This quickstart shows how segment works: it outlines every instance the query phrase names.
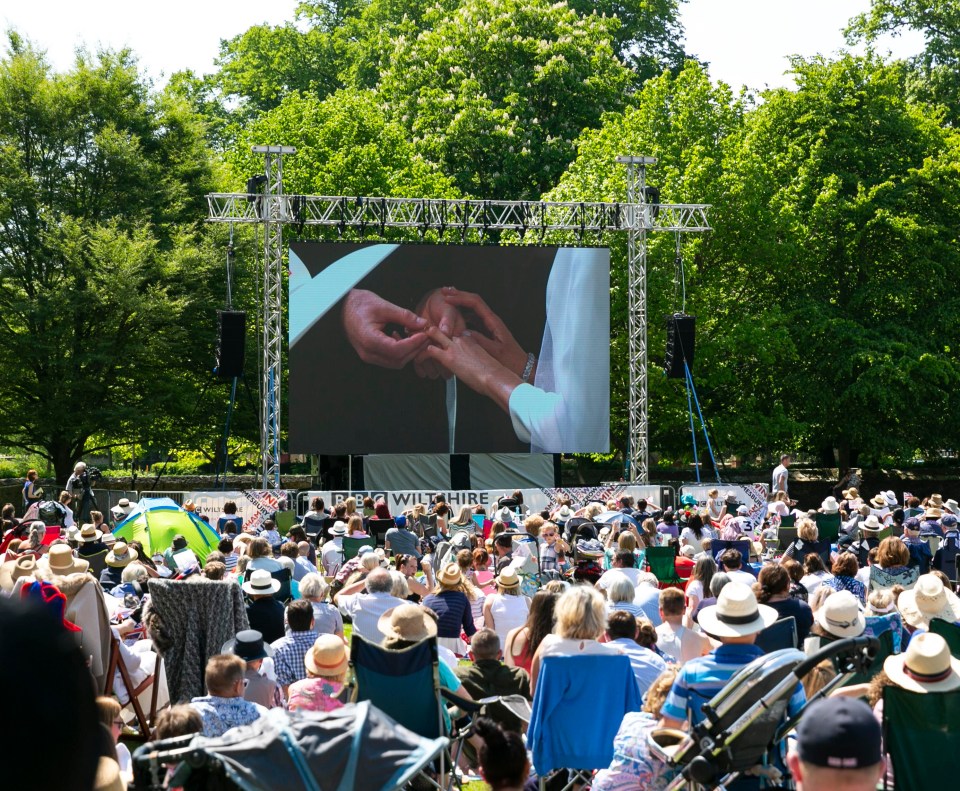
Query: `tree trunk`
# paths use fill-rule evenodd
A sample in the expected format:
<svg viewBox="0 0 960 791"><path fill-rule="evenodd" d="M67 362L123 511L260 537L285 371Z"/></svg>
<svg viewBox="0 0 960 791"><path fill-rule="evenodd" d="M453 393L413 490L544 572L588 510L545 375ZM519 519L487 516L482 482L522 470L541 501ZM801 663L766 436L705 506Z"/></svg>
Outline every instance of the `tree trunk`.
<svg viewBox="0 0 960 791"><path fill-rule="evenodd" d="M79 457L72 454L70 443L65 440L53 440L48 444L47 449L52 461L54 468L55 478L59 486L64 487L67 480L72 473L74 465ZM58 493L50 493L50 498L55 500Z"/></svg>

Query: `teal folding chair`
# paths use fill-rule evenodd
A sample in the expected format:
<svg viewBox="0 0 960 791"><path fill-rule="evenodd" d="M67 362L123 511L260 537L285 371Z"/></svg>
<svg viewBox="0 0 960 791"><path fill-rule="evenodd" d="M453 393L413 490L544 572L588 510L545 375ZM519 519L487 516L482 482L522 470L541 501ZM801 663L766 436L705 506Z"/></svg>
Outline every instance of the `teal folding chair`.
<svg viewBox="0 0 960 791"><path fill-rule="evenodd" d="M344 537L342 541L343 557L343 561L345 562L357 556L361 547L366 546L374 548L376 544L376 538L371 536L364 538L354 538Z"/></svg>
<svg viewBox="0 0 960 791"><path fill-rule="evenodd" d="M930 632L938 634L944 638L950 650L951 655L955 658L960 659L960 626L949 622L939 618L933 618L930 624Z"/></svg>
<svg viewBox="0 0 960 791"><path fill-rule="evenodd" d="M819 534L819 540L828 542L832 544L837 542L839 535L839 531L841 524L841 516L839 513L831 514L823 514L817 513L814 518Z"/></svg>
<svg viewBox="0 0 960 791"><path fill-rule="evenodd" d="M960 743L960 691L928 693L916 693L893 685L883 688L883 741L888 761L892 760L896 791L926 791L941 782L949 786L948 777L955 776L957 747ZM889 788L885 777L884 788Z"/></svg>

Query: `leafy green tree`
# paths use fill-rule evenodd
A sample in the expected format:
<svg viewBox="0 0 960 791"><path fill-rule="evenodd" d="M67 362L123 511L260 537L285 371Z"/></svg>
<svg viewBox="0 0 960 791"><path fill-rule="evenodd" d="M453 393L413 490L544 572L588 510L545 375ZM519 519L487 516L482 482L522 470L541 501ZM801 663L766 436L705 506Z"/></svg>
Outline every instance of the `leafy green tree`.
<svg viewBox="0 0 960 791"><path fill-rule="evenodd" d="M611 39L618 22L594 16L581 17L564 4L551 4L545 0L466 0L451 14L437 6L425 11L426 29L416 37L395 39L396 51L378 89L392 114L410 129L416 149L451 175L462 192L485 198L533 198L550 188L574 156L576 139L584 128L598 125L604 112L622 108L633 74L618 61Z"/></svg>
<svg viewBox="0 0 960 791"><path fill-rule="evenodd" d="M870 9L852 19L846 32L851 43L864 39L871 43L884 34L897 35L906 29L921 32L925 39L925 49L909 61L914 71L906 82L909 93L921 100L945 106L950 124L956 126L960 121L960 4L955 0L872 0Z"/></svg>
<svg viewBox="0 0 960 791"><path fill-rule="evenodd" d="M171 94L152 94L128 52L80 54L72 70L57 75L46 65L43 55L16 34L10 34L8 52L0 62L0 312L0 364L9 375L0 400L0 431L9 443L37 452L51 460L60 479L65 478L94 435L139 436L182 430L177 420L193 409L200 386L192 361L212 348L213 320L198 329L194 311L202 306L211 263L197 240L206 209L203 195L213 188L213 167L202 124L184 102Z"/></svg>

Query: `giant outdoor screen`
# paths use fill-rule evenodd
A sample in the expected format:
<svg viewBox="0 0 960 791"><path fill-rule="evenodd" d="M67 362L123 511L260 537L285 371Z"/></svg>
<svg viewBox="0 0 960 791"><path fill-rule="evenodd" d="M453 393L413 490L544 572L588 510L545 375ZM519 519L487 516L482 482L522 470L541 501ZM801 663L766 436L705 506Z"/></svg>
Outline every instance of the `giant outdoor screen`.
<svg viewBox="0 0 960 791"><path fill-rule="evenodd" d="M609 250L602 248L510 247L361 243L300 243L290 248L289 365L289 446L294 453L373 453L606 452L609 444Z"/></svg>

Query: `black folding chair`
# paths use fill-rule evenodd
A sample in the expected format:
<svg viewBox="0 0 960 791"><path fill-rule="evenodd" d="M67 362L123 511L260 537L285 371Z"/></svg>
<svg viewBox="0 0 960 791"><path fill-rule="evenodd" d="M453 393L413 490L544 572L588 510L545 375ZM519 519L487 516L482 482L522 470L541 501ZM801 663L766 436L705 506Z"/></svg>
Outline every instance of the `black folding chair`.
<svg viewBox="0 0 960 791"><path fill-rule="evenodd" d="M385 544L385 538L386 532L394 526L394 521L391 519L382 519L370 518L367 523L367 531L374 537L377 547L383 547Z"/></svg>

